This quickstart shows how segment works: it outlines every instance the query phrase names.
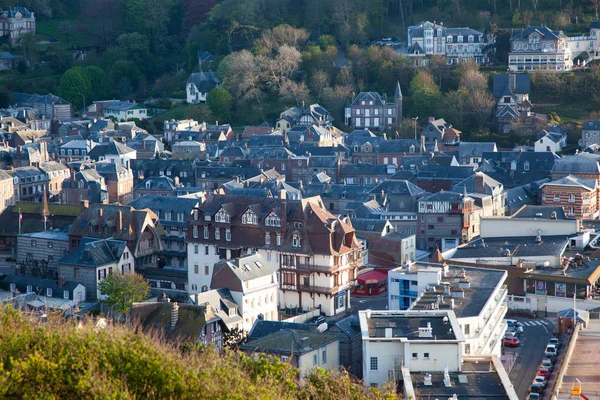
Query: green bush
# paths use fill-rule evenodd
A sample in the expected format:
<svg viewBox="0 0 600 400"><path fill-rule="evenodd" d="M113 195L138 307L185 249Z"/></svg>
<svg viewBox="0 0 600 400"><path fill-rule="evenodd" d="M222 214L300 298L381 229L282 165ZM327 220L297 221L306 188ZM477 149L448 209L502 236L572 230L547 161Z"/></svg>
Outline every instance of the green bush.
<svg viewBox="0 0 600 400"><path fill-rule="evenodd" d="M174 91L171 96L172 98L181 99L185 99L186 97L186 92L184 91Z"/></svg>
<svg viewBox="0 0 600 400"><path fill-rule="evenodd" d="M367 399L384 398L384 393L374 389L367 389L344 373L332 373L321 370L313 371L302 386L297 381L297 371L292 365L263 357L248 357L240 353L227 352L219 355L209 348L204 349L200 346L188 346L182 351L157 339L119 326L99 330L91 324L75 325L64 322L60 316L50 315L48 322L39 322L11 308L3 307L0 311L0 398L49 399L93 398L154 399L243 399L247 398L278 399Z"/></svg>

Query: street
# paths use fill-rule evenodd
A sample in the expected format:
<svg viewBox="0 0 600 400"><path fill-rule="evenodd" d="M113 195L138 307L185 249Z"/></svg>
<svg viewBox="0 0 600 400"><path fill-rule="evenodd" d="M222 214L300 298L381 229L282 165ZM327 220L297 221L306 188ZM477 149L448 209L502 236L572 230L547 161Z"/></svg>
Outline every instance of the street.
<svg viewBox="0 0 600 400"><path fill-rule="evenodd" d="M551 338L554 327L553 323L543 318L533 319L507 317L511 319L515 319L524 324L524 332L519 335L521 346L517 348L505 348L505 354L515 353L516 357L516 361L509 375L516 392L520 399L526 399L530 387L544 356L544 352L547 342Z"/></svg>
<svg viewBox="0 0 600 400"><path fill-rule="evenodd" d="M368 309L375 310L388 310L388 295L387 291L381 294L369 296L365 296L351 295L351 305L354 310L364 310Z"/></svg>

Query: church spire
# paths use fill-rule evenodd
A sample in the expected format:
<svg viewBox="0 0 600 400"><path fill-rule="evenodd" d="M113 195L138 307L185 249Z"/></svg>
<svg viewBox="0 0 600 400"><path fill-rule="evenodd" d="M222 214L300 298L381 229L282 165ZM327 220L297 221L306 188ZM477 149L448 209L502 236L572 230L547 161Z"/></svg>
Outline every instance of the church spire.
<svg viewBox="0 0 600 400"><path fill-rule="evenodd" d="M394 98L400 98L404 97L402 95L401 87L399 81L397 81L396 90L394 96Z"/></svg>

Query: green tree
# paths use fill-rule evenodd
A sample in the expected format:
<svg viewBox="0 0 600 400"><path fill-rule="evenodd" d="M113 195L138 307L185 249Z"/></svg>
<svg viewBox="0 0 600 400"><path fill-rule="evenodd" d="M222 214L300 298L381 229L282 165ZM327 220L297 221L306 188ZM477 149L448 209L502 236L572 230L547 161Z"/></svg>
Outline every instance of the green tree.
<svg viewBox="0 0 600 400"><path fill-rule="evenodd" d="M419 70L412 79L410 85L410 94L413 106L413 114L425 117L431 116L434 111L434 108L440 96L440 92L439 88L434 81L432 75L428 72L424 70Z"/></svg>
<svg viewBox="0 0 600 400"><path fill-rule="evenodd" d="M86 99L89 104L94 100L105 99L108 94L108 81L105 72L100 68L96 66L89 66L83 69L83 75L87 82L89 87L89 99Z"/></svg>
<svg viewBox="0 0 600 400"><path fill-rule="evenodd" d="M206 103L215 117L222 121L230 121L232 112L233 98L229 92L224 88L214 88L207 94Z"/></svg>
<svg viewBox="0 0 600 400"><path fill-rule="evenodd" d="M87 101L90 91L90 87L88 82L83 73L83 68L79 67L75 67L66 71L61 78L59 92L60 96L72 104L77 108L82 108L84 105L83 93Z"/></svg>
<svg viewBox="0 0 600 400"><path fill-rule="evenodd" d="M129 88L130 92L134 92L137 88L137 85L141 77L140 72L135 63L131 61L127 60L117 60L113 65L111 69L111 79L112 85L116 88L120 86Z"/></svg>
<svg viewBox="0 0 600 400"><path fill-rule="evenodd" d="M141 301L147 298L150 294L150 285L148 281L140 275L134 273L122 274L114 273L98 283L98 288L101 294L107 296L105 301L119 314L124 315L128 313L131 307L132 303Z"/></svg>
<svg viewBox="0 0 600 400"><path fill-rule="evenodd" d="M13 99L12 91L7 88L6 86L2 85L0 85L0 108L6 108L12 105Z"/></svg>

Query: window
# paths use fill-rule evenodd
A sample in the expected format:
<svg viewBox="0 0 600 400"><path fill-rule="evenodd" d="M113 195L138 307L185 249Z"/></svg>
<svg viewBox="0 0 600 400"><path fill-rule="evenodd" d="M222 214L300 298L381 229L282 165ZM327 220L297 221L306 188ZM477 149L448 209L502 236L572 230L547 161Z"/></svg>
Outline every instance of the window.
<svg viewBox="0 0 600 400"><path fill-rule="evenodd" d="M229 223L230 221L230 217L228 213L222 208L217 212L217 213L215 216L215 221L221 223Z"/></svg>
<svg viewBox="0 0 600 400"><path fill-rule="evenodd" d="M300 247L301 247L301 240L298 234L293 234L292 239L292 246L297 248Z"/></svg>
<svg viewBox="0 0 600 400"><path fill-rule="evenodd" d="M468 344L465 344L465 354L470 354L470 344L466 343Z"/></svg>
<svg viewBox="0 0 600 400"><path fill-rule="evenodd" d="M53 243L49 241L47 244L48 249L49 248L53 248Z"/></svg>
<svg viewBox="0 0 600 400"><path fill-rule="evenodd" d="M205 265L205 275L209 275L209 266L207 265Z"/></svg>
<svg viewBox="0 0 600 400"><path fill-rule="evenodd" d="M194 245L194 254L199 254L199 247L198 245Z"/></svg>
<svg viewBox="0 0 600 400"><path fill-rule="evenodd" d="M199 227L195 226L193 228L193 238L198 238L198 228Z"/></svg>
<svg viewBox="0 0 600 400"><path fill-rule="evenodd" d="M27 285L27 288L26 289L28 294L33 292L33 290L32 285ZM12 288L12 285L11 286Z"/></svg>
<svg viewBox="0 0 600 400"><path fill-rule="evenodd" d="M265 235L265 243L266 245L270 245L271 241L271 237L270 233L267 232Z"/></svg>
<svg viewBox="0 0 600 400"><path fill-rule="evenodd" d="M34 247L37 245L37 244L36 240L31 240L31 246Z"/></svg>
<svg viewBox="0 0 600 400"><path fill-rule="evenodd" d="M378 358L376 357L370 357L370 370L373 371L377 371L378 369Z"/></svg>
<svg viewBox="0 0 600 400"><path fill-rule="evenodd" d="M528 161L527 160L524 164L524 169L525 171L529 171L530 165Z"/></svg>
<svg viewBox="0 0 600 400"><path fill-rule="evenodd" d="M568 199L568 200L570 203L574 203L575 201L575 195L572 193L570 193Z"/></svg>
<svg viewBox="0 0 600 400"><path fill-rule="evenodd" d="M424 353L424 359L429 359L429 353Z"/></svg>
<svg viewBox="0 0 600 400"><path fill-rule="evenodd" d="M10 290L11 292L15 292L16 288L16 284L15 283L11 283L10 286Z"/></svg>
<svg viewBox="0 0 600 400"><path fill-rule="evenodd" d="M327 362L327 354L326 349L323 349L322 352L322 357L321 361L323 365L324 364Z"/></svg>
<svg viewBox="0 0 600 400"><path fill-rule="evenodd" d="M199 274L199 266L198 264L194 264L194 272L195 274Z"/></svg>
<svg viewBox="0 0 600 400"><path fill-rule="evenodd" d="M277 245L279 245L277 246L281 245L281 234L279 233L277 233L276 244Z"/></svg>
<svg viewBox="0 0 600 400"><path fill-rule="evenodd" d="M204 239L209 239L209 229L206 225L204 228Z"/></svg>
<svg viewBox="0 0 600 400"><path fill-rule="evenodd" d="M313 364L314 366L318 365L318 356L319 355L315 354L313 356Z"/></svg>
<svg viewBox="0 0 600 400"><path fill-rule="evenodd" d="M288 356L281 356L281 361L284 362L288 362Z"/></svg>
<svg viewBox="0 0 600 400"><path fill-rule="evenodd" d="M215 240L220 240L220 228L215 228Z"/></svg>
<svg viewBox="0 0 600 400"><path fill-rule="evenodd" d="M553 201L556 202L560 202L560 198L559 194L554 194Z"/></svg>
<svg viewBox="0 0 600 400"><path fill-rule="evenodd" d="M68 290L64 290L63 293L63 298L66 300L70 299L69 298L69 292Z"/></svg>
<svg viewBox="0 0 600 400"><path fill-rule="evenodd" d="M52 288L47 288L46 292L46 296L48 297L52 297Z"/></svg>
<svg viewBox="0 0 600 400"><path fill-rule="evenodd" d="M412 359L417 359L418 357L418 353L412 353Z"/></svg>
<svg viewBox="0 0 600 400"><path fill-rule="evenodd" d="M226 229L225 234L226 232L226 241L231 241L231 231L230 229Z"/></svg>
<svg viewBox="0 0 600 400"><path fill-rule="evenodd" d="M53 263L54 261L53 259L53 255L48 255L48 261L49 263Z"/></svg>
<svg viewBox="0 0 600 400"><path fill-rule="evenodd" d="M470 324L465 324L464 328L465 332L465 335L470 335Z"/></svg>

